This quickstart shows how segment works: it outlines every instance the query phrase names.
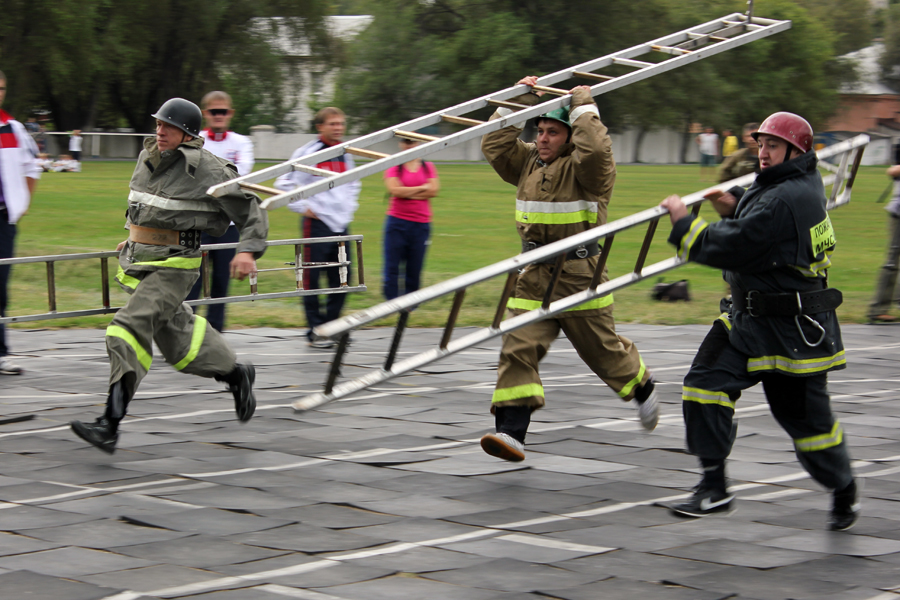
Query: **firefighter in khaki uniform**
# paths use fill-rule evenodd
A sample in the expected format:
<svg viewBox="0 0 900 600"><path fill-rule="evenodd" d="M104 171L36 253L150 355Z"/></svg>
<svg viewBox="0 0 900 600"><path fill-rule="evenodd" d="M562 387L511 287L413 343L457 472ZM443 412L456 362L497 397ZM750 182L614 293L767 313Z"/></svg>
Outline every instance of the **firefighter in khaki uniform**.
<svg viewBox="0 0 900 600"><path fill-rule="evenodd" d="M524 252L604 224L616 174L610 139L587 86L573 88L571 106L540 115L537 120L538 136L536 144L527 144L518 139L523 125L506 127L483 137L482 152L503 180L517 186L516 221ZM498 380L492 401L497 433L484 436L480 443L487 453L509 461L524 460L524 442L532 411L543 407L545 396L537 366L562 329L582 359L623 401L637 400L641 424L650 431L657 425L659 410L652 379L632 341L616 334L612 310L613 299L611 294L571 310L504 335L498 371ZM519 274L514 293L507 306L513 316L540 306L554 269L555 258L547 263L529 265ZM587 289L598 261L599 247L595 244L568 252L553 300ZM539 101L536 91L517 98L516 102L533 105ZM537 77L526 77L518 83L534 87ZM496 120L510 113L502 107L491 117ZM604 269L602 282L609 280Z"/></svg>
<svg viewBox="0 0 900 600"><path fill-rule="evenodd" d="M688 450L699 458L704 475L690 501L671 507L677 515L697 517L730 509L734 495L727 492L724 464L736 438L735 405L743 390L761 382L774 417L793 439L796 456L815 481L834 492L829 528L844 531L858 519L859 499L842 428L831 412L826 373L845 367L846 361L835 310L841 302L840 291L827 287L827 271L836 241L826 209L826 196L813 149L813 131L807 121L792 113L778 112L765 119L755 136L759 144L760 174L748 190L736 187L724 194L716 189L707 195L723 220L709 224L698 216L692 216L678 196L670 196L660 205L669 210L673 228L669 239L682 258L722 269L733 293L731 307L714 322L683 382L683 406Z"/></svg>
<svg viewBox="0 0 900 600"><path fill-rule="evenodd" d="M753 136L759 129L758 123L748 123L743 126L742 133L742 139L744 147L727 156L719 167L718 174L718 182L723 183L754 172L759 173L758 145Z"/></svg>
<svg viewBox="0 0 900 600"><path fill-rule="evenodd" d="M79 437L108 453L114 452L118 438L118 426L139 384L151 366L153 341L174 369L227 383L233 395L239 421L248 422L256 408L252 387L256 375L253 366L240 364L221 334L183 302L199 275L201 231L220 237L234 220L241 232L241 241L231 265L232 276L241 279L256 271L255 259L263 254L269 223L255 196L240 191L217 198L207 195L207 188L239 176L233 165L203 149L204 140L198 135L202 117L199 107L185 99L169 99L154 116L157 120L156 138L147 138L131 179L127 216L129 239L121 243L117 281L131 296L126 304L115 316L106 332L106 344L110 362L110 387L105 414L89 425L75 420L70 426Z"/></svg>

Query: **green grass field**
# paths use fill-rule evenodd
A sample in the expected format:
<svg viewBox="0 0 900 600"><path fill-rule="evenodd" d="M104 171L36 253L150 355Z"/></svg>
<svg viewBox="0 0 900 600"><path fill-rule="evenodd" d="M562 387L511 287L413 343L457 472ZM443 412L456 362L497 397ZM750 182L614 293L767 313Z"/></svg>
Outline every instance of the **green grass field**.
<svg viewBox="0 0 900 600"><path fill-rule="evenodd" d="M132 162L86 162L82 173L44 173L28 215L20 221L16 252L18 257L112 250L126 235L123 225ZM438 164L442 187L441 194L434 202L433 236L423 276L423 285L430 285L516 255L520 245L513 221L515 189L501 181L486 164ZM875 201L888 183L882 167L862 167L854 187L852 203L831 213L838 241L829 283L844 292L844 303L838 311L842 322L863 322L884 252L887 214ZM718 270L689 264L668 274L667 280L688 278L693 302L670 304L652 301L648 296L654 282L646 281L615 293L618 322L665 324L707 323L716 317L724 285ZM709 185L700 182L698 166L621 165L609 214L610 221L653 206L670 193L688 194ZM365 178L352 233L364 235L364 260L368 292L350 295L344 314L381 302L381 229L386 206L381 175ZM100 260L55 263L58 311L100 307ZM297 299L232 304L228 308L228 327L304 327L305 321ZM10 316L47 312L47 284L44 264L16 265L10 282ZM485 325L491 321L503 282L500 277L469 289L458 325ZM644 227L617 235L609 263L611 278L632 271L644 234ZM447 297L420 307L411 317L410 326L427 327L444 325L451 299ZM284 208L270 213L270 239L299 238L298 216ZM13 327L105 327L111 318L104 316L21 323ZM292 272L261 274L260 292L286 291L294 288ZM665 241L670 228L667 220L659 226L647 264L674 255ZM270 250L260 262L259 268L275 268L292 259L292 246ZM112 282L112 305L121 307L127 296ZM247 282L232 282L232 294L250 293ZM706 206L701 213L710 221L717 217ZM115 272L115 261L110 261L111 274Z"/></svg>

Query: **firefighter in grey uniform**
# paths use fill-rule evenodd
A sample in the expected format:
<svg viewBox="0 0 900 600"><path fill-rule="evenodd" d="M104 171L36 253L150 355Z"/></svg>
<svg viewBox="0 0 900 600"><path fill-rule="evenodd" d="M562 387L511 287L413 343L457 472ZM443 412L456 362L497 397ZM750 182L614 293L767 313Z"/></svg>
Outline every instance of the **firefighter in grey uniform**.
<svg viewBox="0 0 900 600"><path fill-rule="evenodd" d="M484 136L481 151L504 181L517 186L516 223L524 252L604 224L616 174L609 135L587 86L573 88L571 105L537 117L538 141L531 145L520 140L521 126L509 126ZM537 366L562 329L584 362L624 401L637 400L642 426L651 431L658 422L659 409L651 376L633 342L615 332L612 294L581 305L556 316L504 334L498 370L498 379L492 401L496 433L485 435L480 442L486 453L511 461L524 460L524 441L532 412L544 406L544 391ZM512 316L539 307L552 278L555 258L545 263L528 265L518 276L514 293L507 305ZM552 301L587 289L599 260L597 243L568 252ZM533 90L515 101L532 105L539 102L539 94ZM534 87L537 77L525 77L519 83ZM511 109L500 108L491 119L503 118ZM609 280L604 267L602 282Z"/></svg>
<svg viewBox="0 0 900 600"><path fill-rule="evenodd" d="M256 372L251 364L237 364L236 355L221 335L203 317L194 314L184 300L199 275L201 231L219 237L233 220L241 231L241 242L231 266L232 276L241 279L256 271L255 259L263 254L269 223L255 196L240 191L216 198L206 194L208 187L238 177L235 166L203 149L203 139L198 136L202 117L199 107L185 99L173 98L166 102L154 116L157 121L156 138L147 138L131 179L127 216L128 240L121 243L117 283L131 295L127 303L116 314L106 332L106 344L110 362L110 386L105 413L93 423L71 422L74 433L107 453L114 453L118 437L118 427L136 390L151 366L153 342L176 370L226 382L233 395L238 420L248 422L256 407L252 390Z"/></svg>
<svg viewBox="0 0 900 600"><path fill-rule="evenodd" d="M732 304L713 324L684 380L682 396L688 450L699 458L704 475L689 501L670 507L678 515L696 517L729 510L734 496L727 491L724 465L736 438L735 405L743 390L761 382L774 417L792 438L797 458L813 479L833 492L830 529L841 530L851 527L858 517L859 499L842 427L832 414L827 386L827 372L844 368L846 361L835 310L841 302L841 292L827 286L827 272L836 241L826 207L826 196L813 149L813 130L802 117L779 111L765 120L755 136L759 144L760 174L748 190L736 187L723 194L717 190L707 195L723 219L713 224L689 213L678 196L670 196L660 205L668 209L674 227L669 238L682 258L722 269L732 292Z"/></svg>

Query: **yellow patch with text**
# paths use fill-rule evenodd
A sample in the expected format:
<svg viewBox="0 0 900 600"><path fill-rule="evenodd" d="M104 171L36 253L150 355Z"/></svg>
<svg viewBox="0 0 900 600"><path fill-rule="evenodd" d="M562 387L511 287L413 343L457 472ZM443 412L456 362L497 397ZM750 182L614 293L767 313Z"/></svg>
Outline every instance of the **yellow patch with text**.
<svg viewBox="0 0 900 600"><path fill-rule="evenodd" d="M826 250L835 246L836 241L830 217L826 216L825 220L810 229L811 241L814 256L822 253Z"/></svg>

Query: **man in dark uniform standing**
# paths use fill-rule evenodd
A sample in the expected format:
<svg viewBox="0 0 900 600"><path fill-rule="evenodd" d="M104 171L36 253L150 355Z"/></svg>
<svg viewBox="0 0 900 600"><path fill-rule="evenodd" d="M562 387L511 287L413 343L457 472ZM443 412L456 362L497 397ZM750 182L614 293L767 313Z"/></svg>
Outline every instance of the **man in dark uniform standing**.
<svg viewBox="0 0 900 600"><path fill-rule="evenodd" d="M723 194L717 191L708 196L723 220L710 224L689 212L678 196L670 196L660 204L669 211L673 229L669 239L682 258L722 269L734 298L729 310L718 318L702 344L684 381L682 398L688 450L699 458L704 474L690 501L670 507L677 515L697 517L728 510L735 496L727 491L724 465L735 439L734 407L743 390L761 382L774 417L792 438L798 460L817 482L834 492L829 528L842 531L852 526L858 518L859 498L841 425L832 415L827 387L827 372L844 368L846 361L835 309L841 302L841 292L827 287L827 271L836 240L826 209L826 196L813 149L813 130L802 117L781 111L765 119L755 137L759 143L760 175L748 190L736 187Z"/></svg>

